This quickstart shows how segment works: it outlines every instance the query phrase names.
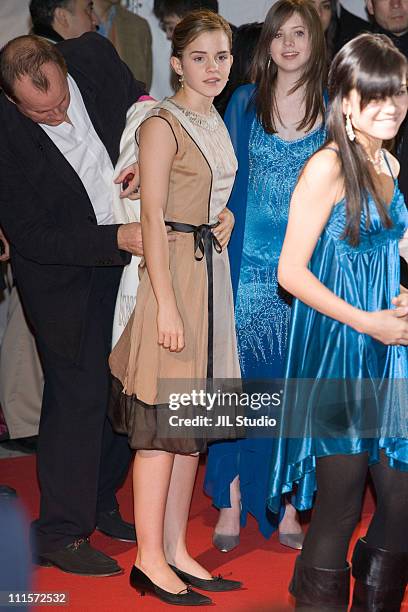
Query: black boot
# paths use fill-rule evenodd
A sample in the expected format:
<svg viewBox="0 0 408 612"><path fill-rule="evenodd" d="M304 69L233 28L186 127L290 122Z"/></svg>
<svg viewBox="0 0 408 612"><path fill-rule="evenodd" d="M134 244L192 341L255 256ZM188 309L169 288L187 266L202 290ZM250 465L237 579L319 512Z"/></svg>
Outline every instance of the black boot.
<svg viewBox="0 0 408 612"><path fill-rule="evenodd" d="M329 569L313 567L305 565L299 555L296 562L293 576L289 588L290 593L296 598L296 609L309 612L320 612L331 611L335 609L346 612L348 607L350 588L350 566L343 569Z"/></svg>
<svg viewBox="0 0 408 612"><path fill-rule="evenodd" d="M351 612L400 612L408 579L408 553L395 553L368 545L364 539L360 539L355 546L352 561L352 573L356 580L353 597Z"/></svg>

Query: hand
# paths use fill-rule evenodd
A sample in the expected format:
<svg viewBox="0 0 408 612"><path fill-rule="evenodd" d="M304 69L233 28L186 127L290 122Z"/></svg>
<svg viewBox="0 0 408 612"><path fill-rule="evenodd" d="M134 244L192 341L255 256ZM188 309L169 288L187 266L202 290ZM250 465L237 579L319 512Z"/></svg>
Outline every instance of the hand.
<svg viewBox="0 0 408 612"><path fill-rule="evenodd" d="M114 184L121 184L129 173L133 173L134 175L133 179L129 183L128 187L121 192L120 197L122 199L127 198L132 200L136 200L140 198L139 188L140 184L139 166L137 162L129 166L122 170L118 176L114 180Z"/></svg>
<svg viewBox="0 0 408 612"><path fill-rule="evenodd" d="M218 216L220 223L217 227L212 230L221 245L223 249L228 245L235 222L235 219L233 214L228 208L224 208Z"/></svg>
<svg viewBox="0 0 408 612"><path fill-rule="evenodd" d="M167 305L164 307L159 307L157 318L158 342L163 348L168 349L172 352L178 352L182 351L185 345L184 338L184 326L176 305Z"/></svg>
<svg viewBox="0 0 408 612"><path fill-rule="evenodd" d="M375 312L367 312L367 324L365 327L364 332L386 345L408 345L408 319L407 321L408 310L408 306L400 306L393 310L383 310Z"/></svg>
<svg viewBox="0 0 408 612"><path fill-rule="evenodd" d="M403 307L408 307L408 293L406 290L402 289L400 294L396 297L392 299L392 304L396 306L398 310L399 307L405 308Z"/></svg>
<svg viewBox="0 0 408 612"><path fill-rule="evenodd" d="M117 238L118 244L118 248L129 252L136 256L143 257L144 253L141 226L140 222L134 222L121 225L118 230ZM177 240L177 236L175 233L171 233L171 228L166 226L168 242L172 242Z"/></svg>
<svg viewBox="0 0 408 612"><path fill-rule="evenodd" d="M143 247L141 225L139 222L134 222L121 225L118 229L117 235L118 249L128 251L133 255L139 256L143 256Z"/></svg>
<svg viewBox="0 0 408 612"><path fill-rule="evenodd" d="M0 227L0 240L3 242L5 251L1 256L0 254L0 262L4 262L10 259L10 253L9 244L6 238L5 237L3 232Z"/></svg>

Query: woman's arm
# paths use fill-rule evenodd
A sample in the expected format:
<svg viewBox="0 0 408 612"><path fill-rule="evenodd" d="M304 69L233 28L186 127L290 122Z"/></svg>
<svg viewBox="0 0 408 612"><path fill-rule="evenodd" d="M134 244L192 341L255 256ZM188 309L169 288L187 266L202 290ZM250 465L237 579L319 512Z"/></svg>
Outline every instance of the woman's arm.
<svg viewBox="0 0 408 612"><path fill-rule="evenodd" d="M403 318L408 312L408 308L404 307L376 312L367 312L353 306L337 296L320 282L307 267L317 242L327 222L334 204L340 200L343 195L343 183L341 178L339 162L334 151L323 150L314 155L305 168L292 197L287 230L278 268L278 278L281 285L291 293L314 309L353 328L358 332L368 334L386 344L408 344L408 325Z"/></svg>
<svg viewBox="0 0 408 612"><path fill-rule="evenodd" d="M169 267L169 254L167 234L164 222L164 212L167 204L170 174L173 161L177 151L177 144L172 130L167 121L159 117L151 117L142 124L140 131L140 150L139 154L141 191L141 216L142 234L146 264L152 286L158 305L157 325L158 329L158 341L164 348L168 348L172 351L181 351L184 347L184 334L183 323L179 314L173 289Z"/></svg>

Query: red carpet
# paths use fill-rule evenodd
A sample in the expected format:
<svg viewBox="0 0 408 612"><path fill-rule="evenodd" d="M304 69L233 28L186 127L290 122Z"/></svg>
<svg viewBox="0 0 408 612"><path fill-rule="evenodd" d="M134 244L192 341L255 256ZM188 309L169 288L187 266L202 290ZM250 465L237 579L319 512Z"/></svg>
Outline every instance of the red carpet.
<svg viewBox="0 0 408 612"><path fill-rule="evenodd" d="M202 493L203 466L201 466L195 490L189 527L189 540L191 553L208 569L213 573L231 574L231 578L242 579L246 588L238 592L213 594L212 598L219 610L229 610L233 612L282 612L292 610L293 605L286 591L297 552L279 545L276 534L267 542L259 533L254 520L250 519L241 536L241 545L229 554L220 553L212 547L211 540L212 528L217 519L217 511L211 507L209 499ZM92 543L106 553L116 558L125 571L123 576L104 578L88 578L70 575L53 568L38 568L34 569L33 590L43 592L68 592L69 604L59 610L68 609L77 612L93 611L104 612L128 612L133 611L148 612L175 609L148 595L143 598L128 586L128 576L135 554L132 545L114 541L96 532L92 537ZM39 497L35 468L35 456L0 460L0 481L16 488L30 518L35 517L38 509ZM118 496L124 518L132 521L131 481L129 477ZM364 533L374 502L369 492L365 500L362 523L356 531L355 538ZM408 596L403 610L408 610ZM45 610L39 607L34 609Z"/></svg>

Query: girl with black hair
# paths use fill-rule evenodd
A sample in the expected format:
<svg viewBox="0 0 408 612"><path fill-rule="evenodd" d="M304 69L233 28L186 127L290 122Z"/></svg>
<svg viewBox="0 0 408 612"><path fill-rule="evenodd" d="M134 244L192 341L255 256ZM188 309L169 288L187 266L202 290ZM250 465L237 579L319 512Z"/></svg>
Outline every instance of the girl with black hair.
<svg viewBox="0 0 408 612"><path fill-rule="evenodd" d="M377 506L365 537L358 541L353 554L353 574L356 579L352 610L399 612L408 577L408 425L407 412L408 344L408 295L400 285L398 244L408 226L408 213L396 179L399 168L397 160L382 148L382 141L394 138L407 110L406 59L385 35L363 34L346 44L334 59L329 76L330 105L327 122L328 142L307 163L292 197L287 231L278 269L278 281L297 298L293 304L286 368L287 379L280 442L274 449L280 461L271 472L269 507L276 513L279 509L281 493L290 491L296 482L295 506L302 511L311 507L316 487L317 495L311 523L289 589L303 610L348 609L350 568L346 561L349 544L360 515L366 478L369 469L376 490Z"/></svg>

